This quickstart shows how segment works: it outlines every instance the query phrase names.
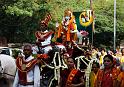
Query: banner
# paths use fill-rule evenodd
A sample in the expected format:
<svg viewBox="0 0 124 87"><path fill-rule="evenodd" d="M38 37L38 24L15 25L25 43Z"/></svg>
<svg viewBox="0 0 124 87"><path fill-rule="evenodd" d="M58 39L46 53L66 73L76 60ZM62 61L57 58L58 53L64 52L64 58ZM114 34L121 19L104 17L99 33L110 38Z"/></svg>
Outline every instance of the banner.
<svg viewBox="0 0 124 87"><path fill-rule="evenodd" d="M92 15L92 11L90 10L85 10L87 11L77 12L73 12L73 14L75 17L76 22L77 26L77 28L79 32L83 30L84 31L88 32L88 34L89 32L88 37L91 44L92 38L92 28L93 20L94 20Z"/></svg>

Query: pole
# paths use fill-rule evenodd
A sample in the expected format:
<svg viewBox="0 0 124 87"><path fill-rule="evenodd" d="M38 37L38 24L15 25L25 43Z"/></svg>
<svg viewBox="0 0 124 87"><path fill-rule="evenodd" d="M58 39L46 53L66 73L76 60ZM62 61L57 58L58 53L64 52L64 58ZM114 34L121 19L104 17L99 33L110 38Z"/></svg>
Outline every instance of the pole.
<svg viewBox="0 0 124 87"><path fill-rule="evenodd" d="M114 52L116 49L116 0L114 0Z"/></svg>
<svg viewBox="0 0 124 87"><path fill-rule="evenodd" d="M92 0L90 0L90 8L92 11Z"/></svg>
<svg viewBox="0 0 124 87"><path fill-rule="evenodd" d="M94 37L94 22L93 20L92 27L92 45L93 47ZM93 12L92 11L93 14L92 15L94 19L94 13L93 9L92 5L93 1L91 0L90 1L90 10L92 10Z"/></svg>
<svg viewBox="0 0 124 87"><path fill-rule="evenodd" d="M94 43L94 22L93 20L92 27L92 47ZM94 16L94 11L93 13L93 18Z"/></svg>

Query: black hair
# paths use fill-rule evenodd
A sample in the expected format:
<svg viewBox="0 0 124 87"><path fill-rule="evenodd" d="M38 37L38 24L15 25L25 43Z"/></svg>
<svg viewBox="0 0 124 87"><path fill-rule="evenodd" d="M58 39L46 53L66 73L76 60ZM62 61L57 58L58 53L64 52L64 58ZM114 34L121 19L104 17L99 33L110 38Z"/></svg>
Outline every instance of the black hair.
<svg viewBox="0 0 124 87"><path fill-rule="evenodd" d="M91 65L96 64L97 68L100 68L100 66L98 62L97 61L93 61L93 64Z"/></svg>
<svg viewBox="0 0 124 87"><path fill-rule="evenodd" d="M124 48L122 48L121 51L122 52Z"/></svg>
<svg viewBox="0 0 124 87"><path fill-rule="evenodd" d="M108 54L106 55L105 55L103 59L107 57L113 62L113 56L109 54Z"/></svg>

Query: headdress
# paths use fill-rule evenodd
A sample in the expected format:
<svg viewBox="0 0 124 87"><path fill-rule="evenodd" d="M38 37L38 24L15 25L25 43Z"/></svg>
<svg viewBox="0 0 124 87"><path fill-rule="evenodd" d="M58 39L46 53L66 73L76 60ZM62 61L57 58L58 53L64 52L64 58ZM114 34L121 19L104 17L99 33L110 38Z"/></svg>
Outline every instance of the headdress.
<svg viewBox="0 0 124 87"><path fill-rule="evenodd" d="M71 10L70 9L66 9L64 12L64 16L68 16L72 17L73 15Z"/></svg>
<svg viewBox="0 0 124 87"><path fill-rule="evenodd" d="M51 14L49 12L44 19L45 20L40 20L40 26L41 26L45 25L43 26L47 27L49 22L51 19Z"/></svg>

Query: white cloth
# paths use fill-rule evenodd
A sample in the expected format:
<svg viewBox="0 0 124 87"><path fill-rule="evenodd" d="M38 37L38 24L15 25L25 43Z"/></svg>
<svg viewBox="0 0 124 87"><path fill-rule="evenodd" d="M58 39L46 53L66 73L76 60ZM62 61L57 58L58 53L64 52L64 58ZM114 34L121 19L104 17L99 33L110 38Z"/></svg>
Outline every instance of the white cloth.
<svg viewBox="0 0 124 87"><path fill-rule="evenodd" d="M51 45L50 47L52 35L49 36L49 37L45 39L45 41L39 43L41 43L41 47L42 46L46 46L42 48L43 47L39 48L41 49L45 52L43 53L48 53L49 50L53 50L52 49ZM37 46L36 46L32 48L33 50L33 54L37 54L38 51L39 53L39 50ZM43 32L45 33L49 31L47 30L45 31ZM38 42L38 39L37 40ZM47 47L47 45L48 45L48 46Z"/></svg>
<svg viewBox="0 0 124 87"><path fill-rule="evenodd" d="M49 36L49 37L44 40L46 41L41 42L41 46L49 45L51 42L52 35ZM47 33L48 31L49 30L45 30L44 33ZM43 32L42 30L41 32ZM38 39L37 40L38 42Z"/></svg>
<svg viewBox="0 0 124 87"><path fill-rule="evenodd" d="M52 46L47 46L43 48L42 49L46 55L51 49L52 51ZM37 54L37 53L39 50L37 46L35 46L31 49L33 49L33 54Z"/></svg>
<svg viewBox="0 0 124 87"><path fill-rule="evenodd" d="M54 45L60 49L67 51L66 50L66 49L64 45Z"/></svg>
<svg viewBox="0 0 124 87"><path fill-rule="evenodd" d="M24 86L19 84L18 70L17 70L14 82L13 87L40 87L40 70L38 65L35 65L35 67L27 73L27 82L34 82L34 85L30 85ZM26 61L29 61L34 58L31 56L27 58Z"/></svg>
<svg viewBox="0 0 124 87"><path fill-rule="evenodd" d="M46 38L44 42L41 42L42 47L43 46L48 45L51 43L51 36L52 38L51 34L48 38Z"/></svg>

